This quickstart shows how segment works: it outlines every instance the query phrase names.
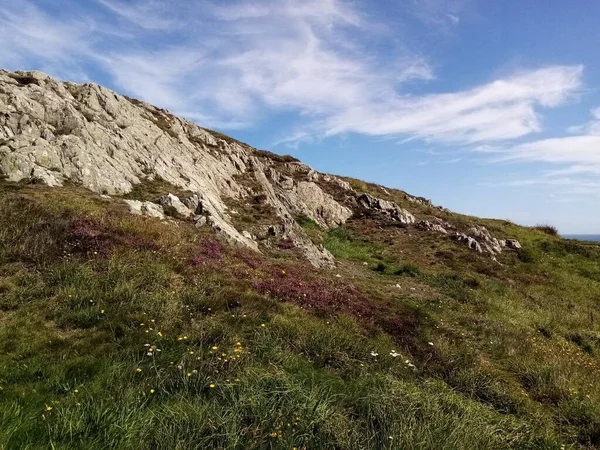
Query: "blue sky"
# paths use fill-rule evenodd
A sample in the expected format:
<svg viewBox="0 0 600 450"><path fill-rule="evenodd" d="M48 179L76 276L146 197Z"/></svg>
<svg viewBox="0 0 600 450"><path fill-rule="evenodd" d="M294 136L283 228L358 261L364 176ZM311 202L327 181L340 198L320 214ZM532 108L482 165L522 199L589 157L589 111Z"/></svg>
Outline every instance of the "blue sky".
<svg viewBox="0 0 600 450"><path fill-rule="evenodd" d="M221 130L256 147L294 155L321 171L347 175L407 190L461 213L509 219L523 224L552 223L563 233L600 233L600 26L600 4L594 1L565 2L561 0L380 0L376 1L316 0L177 0L0 0L0 67L11 69L39 69L66 80L95 82L158 105L206 126Z"/></svg>

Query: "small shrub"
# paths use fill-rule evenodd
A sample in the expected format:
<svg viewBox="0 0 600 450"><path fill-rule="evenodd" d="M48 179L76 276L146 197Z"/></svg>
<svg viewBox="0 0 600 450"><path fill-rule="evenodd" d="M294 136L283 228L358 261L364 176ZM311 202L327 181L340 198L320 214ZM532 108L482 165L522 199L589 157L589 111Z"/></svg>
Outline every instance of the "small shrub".
<svg viewBox="0 0 600 450"><path fill-rule="evenodd" d="M296 221L302 228L309 229L318 229L319 225L312 219L304 215L303 215L296 217Z"/></svg>
<svg viewBox="0 0 600 450"><path fill-rule="evenodd" d="M286 163L295 162L300 162L298 159L290 155L279 155L268 151L262 150L254 150L254 154L258 156L270 159L276 162Z"/></svg>
<svg viewBox="0 0 600 450"><path fill-rule="evenodd" d="M416 264L406 263L408 264L404 264L393 272L396 275L405 275L413 277L415 277L421 273L419 268Z"/></svg>
<svg viewBox="0 0 600 450"><path fill-rule="evenodd" d="M382 262L378 262L374 269L373 270L380 273L385 273L386 269L387 271L387 266L386 264Z"/></svg>
<svg viewBox="0 0 600 450"><path fill-rule="evenodd" d="M558 236L558 232L557 228L551 225L547 224L538 224L533 227L534 229L542 232L549 235L554 236Z"/></svg>
<svg viewBox="0 0 600 450"><path fill-rule="evenodd" d="M535 262L535 256L531 249L527 248L521 248L520 250L519 248L517 255L520 261L524 262L525 263L531 263Z"/></svg>

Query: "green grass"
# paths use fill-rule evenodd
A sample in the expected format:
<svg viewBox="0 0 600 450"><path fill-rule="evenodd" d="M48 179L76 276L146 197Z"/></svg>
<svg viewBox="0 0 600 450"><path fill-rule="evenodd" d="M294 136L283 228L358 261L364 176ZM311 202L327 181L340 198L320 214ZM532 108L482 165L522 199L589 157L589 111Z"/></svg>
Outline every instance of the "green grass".
<svg viewBox="0 0 600 450"><path fill-rule="evenodd" d="M343 227L333 229L329 230L325 238L324 245L335 257L347 260L356 261L371 262L377 258L378 250L378 246L370 242L353 238L350 234L347 229Z"/></svg>
<svg viewBox="0 0 600 450"><path fill-rule="evenodd" d="M510 224L497 226L520 239L533 258L523 262L516 253L503 254L502 267L488 274L475 272L459 246L449 266L433 265L424 255L426 246L397 248L374 233L367 237L351 226L325 232L302 218L298 223L324 237L325 246L341 261L335 271L316 271L291 258L273 260L218 243L208 230L198 230L182 221L178 226L128 214L119 200L104 200L77 187L52 188L0 183L0 449L201 449L205 448L256 449L522 449L597 448L600 444L600 280L600 250L594 245L581 245ZM270 291L267 283L283 283L306 297L286 296L286 290Z"/></svg>

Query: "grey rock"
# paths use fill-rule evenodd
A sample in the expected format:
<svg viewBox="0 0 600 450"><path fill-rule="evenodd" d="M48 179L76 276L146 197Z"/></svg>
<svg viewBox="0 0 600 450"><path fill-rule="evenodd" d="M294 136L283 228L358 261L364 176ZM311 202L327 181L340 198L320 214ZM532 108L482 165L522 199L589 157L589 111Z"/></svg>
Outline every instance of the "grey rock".
<svg viewBox="0 0 600 450"><path fill-rule="evenodd" d="M456 233L453 237L454 240L458 242L462 243L466 245L471 249L479 253L483 252L482 248L479 242L475 239L474 238L463 233Z"/></svg>
<svg viewBox="0 0 600 450"><path fill-rule="evenodd" d="M513 249L521 249L522 247L519 241L514 239L507 239L506 242L506 247Z"/></svg>
<svg viewBox="0 0 600 450"><path fill-rule="evenodd" d="M164 212L161 206L149 201L144 202L136 200L125 200L125 202L129 207L130 213L137 215L143 215L156 218L163 220L164 218Z"/></svg>
<svg viewBox="0 0 600 450"><path fill-rule="evenodd" d="M226 198L239 201L253 195L264 195L290 237L299 243L298 247L314 265L333 266L333 257L324 249L315 245L292 219L294 215L305 214L325 228L343 224L352 213L349 208L340 204L316 184L321 176L307 165L297 162L284 163L286 172L306 175L308 180L297 184L288 174L268 175L279 171L275 162L261 161L253 153L253 149L236 141L217 138L209 131L146 103L124 97L98 85L63 83L39 72L9 72L0 70L0 173L13 181L36 177L51 186L62 185L66 180L78 183L95 192L116 195L130 192L135 184L158 177L180 188L197 193L188 199L168 199L165 204L175 207L187 215L208 215L207 222L231 241L258 250L258 245L233 226L225 202ZM164 212L157 206L128 203L133 212L159 217ZM331 176L331 181L349 189L348 184ZM239 179L251 179L255 186L251 189ZM272 181L274 177L281 179L279 184Z"/></svg>
<svg viewBox="0 0 600 450"><path fill-rule="evenodd" d="M365 209L374 211L383 215L394 221L397 221L405 225L411 224L415 222L415 217L409 212L401 208L394 202L376 198L363 192L362 194L358 195L356 199L358 205Z"/></svg>
<svg viewBox="0 0 600 450"><path fill-rule="evenodd" d="M439 224L430 222L425 220L420 220L416 225L417 228L424 230L437 232L443 234L447 234L448 232L446 229Z"/></svg>
<svg viewBox="0 0 600 450"><path fill-rule="evenodd" d="M143 214L142 209L142 202L137 200L125 200L125 203L128 205L130 213L137 215L141 215Z"/></svg>
<svg viewBox="0 0 600 450"><path fill-rule="evenodd" d="M421 197L416 197L409 194L405 194L405 199L413 203L415 203L424 206L432 207L433 205L431 201L431 200Z"/></svg>
<svg viewBox="0 0 600 450"><path fill-rule="evenodd" d="M165 207L173 208L177 213L183 217L190 217L195 213L189 208L176 196L170 193L160 199L160 204Z"/></svg>
<svg viewBox="0 0 600 450"><path fill-rule="evenodd" d="M159 205L152 202L147 201L142 203L142 212L146 215L150 217L154 217L163 220L165 217L163 208Z"/></svg>
<svg viewBox="0 0 600 450"><path fill-rule="evenodd" d="M202 227L207 224L207 217L205 216L197 216L194 221L195 222L195 226L198 228Z"/></svg>
<svg viewBox="0 0 600 450"><path fill-rule="evenodd" d="M481 243L484 250L492 255L498 254L502 252L502 246L499 241L499 240L492 236L488 229L482 225L473 224L467 232L468 235L472 237L477 239Z"/></svg>
<svg viewBox="0 0 600 450"><path fill-rule="evenodd" d="M203 214L202 196L198 193L194 193L193 195L184 199L183 202L194 214L199 215Z"/></svg>

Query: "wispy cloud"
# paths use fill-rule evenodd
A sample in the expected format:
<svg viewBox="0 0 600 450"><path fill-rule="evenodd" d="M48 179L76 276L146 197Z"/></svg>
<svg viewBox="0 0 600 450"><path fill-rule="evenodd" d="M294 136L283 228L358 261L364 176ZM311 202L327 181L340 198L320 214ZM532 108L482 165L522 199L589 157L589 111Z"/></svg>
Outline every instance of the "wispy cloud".
<svg viewBox="0 0 600 450"><path fill-rule="evenodd" d="M13 32L0 35L0 63L16 66L30 60L60 76L77 71L84 73L90 64L108 74L118 89L186 116L205 125L229 128L252 125L277 113L293 114L298 120L278 142L288 144L309 139L352 133L401 139L403 143L415 139L455 144L482 145L521 137L542 130L541 110L563 104L581 89L582 66L552 66L526 71L456 92L426 95L411 95L410 85L416 82L423 84L436 77L426 57L411 52L400 43L392 45L387 34L378 35L373 16L346 0L241 0L225 3L203 0L192 7L184 2L173 9L168 2L153 0L95 0L96 19L81 20L85 6L74 7L71 15L58 16L22 0L17 8L12 5L0 5L0 24ZM425 20L434 21L437 16L457 23L466 1L423 0L412 4ZM371 50L386 44L385 56Z"/></svg>
<svg viewBox="0 0 600 450"><path fill-rule="evenodd" d="M593 119L585 124L573 126L568 129L568 131L574 134L582 134L580 133L591 135L600 135L600 107L591 110L591 112Z"/></svg>
<svg viewBox="0 0 600 450"><path fill-rule="evenodd" d="M0 63L7 66L20 67L30 67L32 60L37 62L37 66L41 69L52 72L59 76L64 76L70 72L81 70L76 62L80 54L90 50L94 27L94 22L76 17L56 21L50 16L30 2L7 2L0 6ZM88 30L93 30L91 35Z"/></svg>
<svg viewBox="0 0 600 450"><path fill-rule="evenodd" d="M430 26L441 27L443 31L447 25L451 25L455 26L459 24L461 14L472 1L468 0L407 0L405 5L409 12L426 25Z"/></svg>
<svg viewBox="0 0 600 450"><path fill-rule="evenodd" d="M600 195L600 107L591 111L593 120L581 125L572 127L568 130L581 134L569 136L536 140L512 146L497 147L483 154L493 155L490 161L494 162L515 163L541 163L558 167L537 173L533 172L526 178L517 178L510 180L502 180L491 183L495 186L515 187L534 186L557 192L562 196L589 195L589 194Z"/></svg>

